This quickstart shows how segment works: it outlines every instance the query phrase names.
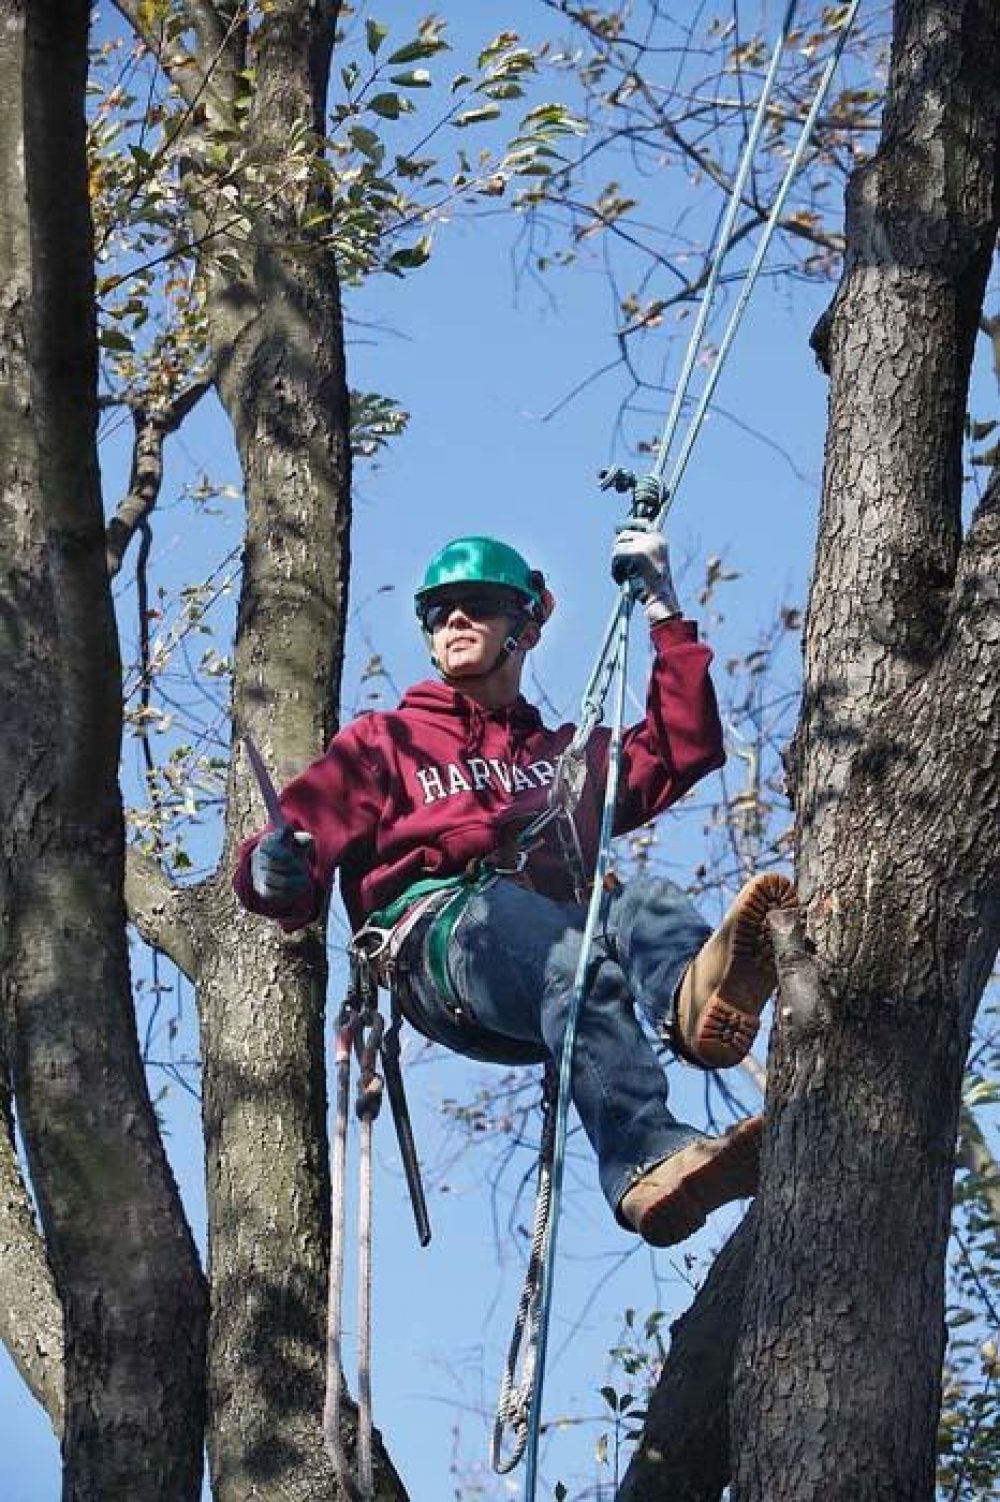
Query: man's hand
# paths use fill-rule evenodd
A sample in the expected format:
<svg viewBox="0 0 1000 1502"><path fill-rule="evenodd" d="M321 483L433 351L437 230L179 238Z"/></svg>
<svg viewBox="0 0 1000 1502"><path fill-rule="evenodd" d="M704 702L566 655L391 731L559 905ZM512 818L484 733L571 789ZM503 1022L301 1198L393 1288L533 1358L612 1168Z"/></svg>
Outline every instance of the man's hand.
<svg viewBox="0 0 1000 1502"><path fill-rule="evenodd" d="M312 880L309 868L309 853L314 844L313 836L305 831L294 832L287 829L264 834L252 853L250 864L251 881L255 893L264 900L289 909L309 890Z"/></svg>
<svg viewBox="0 0 1000 1502"><path fill-rule="evenodd" d="M618 530L611 556L611 573L616 582L621 584L628 580L635 580L636 590L651 626L682 613L672 580L668 547L662 532L651 523L634 518Z"/></svg>

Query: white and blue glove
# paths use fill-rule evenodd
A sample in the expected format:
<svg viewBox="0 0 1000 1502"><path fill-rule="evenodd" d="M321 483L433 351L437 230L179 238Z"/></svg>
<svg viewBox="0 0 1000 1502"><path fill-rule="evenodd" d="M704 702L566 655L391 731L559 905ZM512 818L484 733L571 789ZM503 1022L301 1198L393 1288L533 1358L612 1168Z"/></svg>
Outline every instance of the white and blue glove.
<svg viewBox="0 0 1000 1502"><path fill-rule="evenodd" d="M611 554L611 575L618 584L631 580L651 626L682 614L672 579L668 546L662 531L650 522L633 517L618 530Z"/></svg>
<svg viewBox="0 0 1000 1502"><path fill-rule="evenodd" d="M291 909L312 887L312 878L309 865L309 855L314 844L313 836L308 831L279 830L264 834L251 854L250 871L252 886L258 897L281 908Z"/></svg>

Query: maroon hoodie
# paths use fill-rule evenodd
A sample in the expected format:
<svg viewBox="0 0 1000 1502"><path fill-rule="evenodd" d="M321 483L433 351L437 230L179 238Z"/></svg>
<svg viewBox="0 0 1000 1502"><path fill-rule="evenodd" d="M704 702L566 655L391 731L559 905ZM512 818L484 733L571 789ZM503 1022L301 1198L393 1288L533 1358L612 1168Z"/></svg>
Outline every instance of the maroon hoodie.
<svg viewBox="0 0 1000 1502"><path fill-rule="evenodd" d="M252 911L280 919L284 929L295 930L318 916L336 868L340 868L342 897L353 929L419 879L455 875L497 847L505 822L530 817L544 808L558 757L573 736L572 724L546 729L537 709L520 696L510 707L489 711L443 682L424 681L407 690L397 711L366 713L336 734L325 753L282 790L280 804L291 826L314 835L311 862L312 888L293 910L281 912L256 894L250 880L250 855L261 835L250 837L241 848L233 885L241 901ZM698 641L695 624L674 618L652 629L655 652L644 720L625 732L615 834L627 833L663 811L724 760L720 722L709 670L711 651ZM588 779L575 816L584 860L592 867L596 854L610 731L602 727L594 732L587 753ZM557 900L572 900L572 886L552 828L530 856L526 871L535 890Z"/></svg>

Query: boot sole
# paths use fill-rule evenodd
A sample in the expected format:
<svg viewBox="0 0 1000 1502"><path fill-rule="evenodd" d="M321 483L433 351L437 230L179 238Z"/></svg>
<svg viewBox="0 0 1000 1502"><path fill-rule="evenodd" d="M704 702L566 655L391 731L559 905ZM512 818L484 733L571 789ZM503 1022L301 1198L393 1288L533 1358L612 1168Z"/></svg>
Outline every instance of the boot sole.
<svg viewBox="0 0 1000 1502"><path fill-rule="evenodd" d="M663 1198L648 1206L636 1228L645 1242L656 1247L665 1247L682 1242L703 1226L711 1213L725 1203L755 1195L758 1183L760 1151L763 1121L759 1115L741 1123L719 1140L718 1150L688 1172L677 1186L665 1191Z"/></svg>
<svg viewBox="0 0 1000 1502"><path fill-rule="evenodd" d="M767 1001L776 989L777 979L766 922L769 911L798 907L794 885L784 876L766 874L746 886L731 916L726 967L718 986L705 1003L690 1036L698 1059L710 1068L732 1067L748 1055L758 1031L760 1016Z"/></svg>

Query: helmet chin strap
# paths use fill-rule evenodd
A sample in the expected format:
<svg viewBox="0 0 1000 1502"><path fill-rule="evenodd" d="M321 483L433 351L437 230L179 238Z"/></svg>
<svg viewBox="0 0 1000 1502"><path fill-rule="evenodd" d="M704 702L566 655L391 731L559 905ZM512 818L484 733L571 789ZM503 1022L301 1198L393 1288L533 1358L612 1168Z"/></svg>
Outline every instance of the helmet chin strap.
<svg viewBox="0 0 1000 1502"><path fill-rule="evenodd" d="M503 665L518 648L528 622L524 621L518 630L510 629L493 663L485 676L489 676L499 670Z"/></svg>
<svg viewBox="0 0 1000 1502"><path fill-rule="evenodd" d="M498 671L519 647L524 631L530 623L530 617L521 619L520 625L509 630L499 651L490 667L482 672L470 676L481 678L486 678ZM450 678L442 666L433 649L433 634L427 631L423 632L428 645L432 665L441 677L446 679Z"/></svg>

